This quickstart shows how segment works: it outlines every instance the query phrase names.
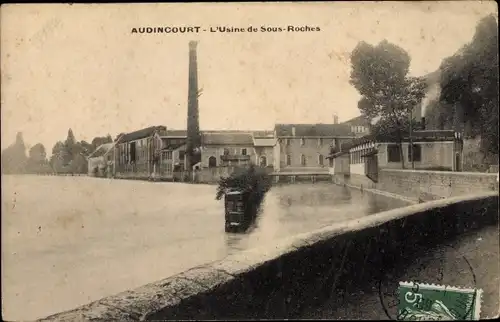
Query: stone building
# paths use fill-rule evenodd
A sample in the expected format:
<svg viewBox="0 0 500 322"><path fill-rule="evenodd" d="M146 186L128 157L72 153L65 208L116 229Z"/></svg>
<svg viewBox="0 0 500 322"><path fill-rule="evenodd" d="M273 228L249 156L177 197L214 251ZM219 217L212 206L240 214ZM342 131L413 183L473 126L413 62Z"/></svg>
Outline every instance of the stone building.
<svg viewBox="0 0 500 322"><path fill-rule="evenodd" d="M174 172L187 170L186 146L187 136L187 131L183 130L167 130L165 134L160 136L161 142L162 142L160 154L160 165L158 171L158 176L167 179L173 178Z"/></svg>
<svg viewBox="0 0 500 322"><path fill-rule="evenodd" d="M378 169L402 169L404 160L405 169L445 171L462 171L463 155L463 140L460 133L450 130L419 130L413 132L411 143L409 135L403 136L402 149L402 154L399 145L392 136L376 136L370 135L353 140L341 146L341 151L329 156L331 160L330 173L356 184L363 184L368 187L370 181L377 182Z"/></svg>
<svg viewBox="0 0 500 322"><path fill-rule="evenodd" d="M274 170L277 172L323 172L328 173L328 165L326 157L330 154L332 148L338 147L343 143L350 141L354 137L350 130L350 126L345 124L276 124L274 131L274 136L277 140L274 149Z"/></svg>
<svg viewBox="0 0 500 322"><path fill-rule="evenodd" d="M160 152L162 144L161 137L165 135L167 130L165 126L152 126L140 130L124 134L120 136L115 143L115 161L116 167L115 172L125 174L132 174L138 176L143 176L148 177L152 175L159 164L160 158Z"/></svg>
<svg viewBox="0 0 500 322"><path fill-rule="evenodd" d="M247 132L211 131L203 131L201 136L202 140L201 165L201 168L213 168L227 166L240 166L249 164L251 161L255 160L256 156L252 134Z"/></svg>
<svg viewBox="0 0 500 322"><path fill-rule="evenodd" d="M359 116L351 119L347 121L342 123L349 126L352 133L354 133L355 137L361 137L369 134L370 132L370 122L362 115Z"/></svg>
<svg viewBox="0 0 500 322"><path fill-rule="evenodd" d="M273 131L256 131L252 133L252 134L255 157L254 164L255 164L261 167L273 168L274 162L274 148L276 144L276 139L274 135Z"/></svg>
<svg viewBox="0 0 500 322"><path fill-rule="evenodd" d="M88 176L95 176L99 177L110 176L113 164L113 151L114 143L107 143L101 145L97 147L95 151L90 154L87 158L88 170Z"/></svg>

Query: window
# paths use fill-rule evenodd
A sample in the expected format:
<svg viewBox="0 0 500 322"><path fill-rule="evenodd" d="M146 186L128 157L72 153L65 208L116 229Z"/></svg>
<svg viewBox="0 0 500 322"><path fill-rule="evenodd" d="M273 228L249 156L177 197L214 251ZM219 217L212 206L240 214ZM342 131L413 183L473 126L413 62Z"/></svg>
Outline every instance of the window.
<svg viewBox="0 0 500 322"><path fill-rule="evenodd" d="M323 166L324 161L323 159L323 155L319 154L321 155L318 155L318 164L322 166Z"/></svg>
<svg viewBox="0 0 500 322"><path fill-rule="evenodd" d="M229 149L228 148L224 148L223 151L223 155L227 156L228 154L229 156Z"/></svg>
<svg viewBox="0 0 500 322"><path fill-rule="evenodd" d="M179 151L179 160L182 161L184 160L185 156L185 151Z"/></svg>
<svg viewBox="0 0 500 322"><path fill-rule="evenodd" d="M323 142L322 138L318 138L318 146L321 147L323 143Z"/></svg>
<svg viewBox="0 0 500 322"><path fill-rule="evenodd" d="M301 165L304 166L306 165L306 159L305 155L301 155L300 160Z"/></svg>
<svg viewBox="0 0 500 322"><path fill-rule="evenodd" d="M241 150L241 154L244 156L248 155L247 154L247 149L246 148L242 148Z"/></svg>
<svg viewBox="0 0 500 322"><path fill-rule="evenodd" d="M334 163L334 159L333 158L329 158L329 166L332 167L333 167Z"/></svg>
<svg viewBox="0 0 500 322"><path fill-rule="evenodd" d="M305 145L305 139L303 138L301 138L300 141L301 146Z"/></svg>
<svg viewBox="0 0 500 322"><path fill-rule="evenodd" d="M291 155L286 155L286 165L289 166L291 165Z"/></svg>
<svg viewBox="0 0 500 322"><path fill-rule="evenodd" d="M401 162L400 150L399 145L393 144L387 146L388 162Z"/></svg>
<svg viewBox="0 0 500 322"><path fill-rule="evenodd" d="M266 156L261 156L260 159L260 166L262 167L266 167L267 165L267 161Z"/></svg>
<svg viewBox="0 0 500 322"><path fill-rule="evenodd" d="M289 139L285 139L285 145L288 146L290 145L290 140Z"/></svg>
<svg viewBox="0 0 500 322"><path fill-rule="evenodd" d="M208 160L209 168L213 168L217 166L217 161L215 157L214 156L210 156Z"/></svg>
<svg viewBox="0 0 500 322"><path fill-rule="evenodd" d="M412 161L419 162L421 161L421 146L416 144L413 145L414 160ZM408 159L411 163L412 159L412 150L410 145L408 145Z"/></svg>

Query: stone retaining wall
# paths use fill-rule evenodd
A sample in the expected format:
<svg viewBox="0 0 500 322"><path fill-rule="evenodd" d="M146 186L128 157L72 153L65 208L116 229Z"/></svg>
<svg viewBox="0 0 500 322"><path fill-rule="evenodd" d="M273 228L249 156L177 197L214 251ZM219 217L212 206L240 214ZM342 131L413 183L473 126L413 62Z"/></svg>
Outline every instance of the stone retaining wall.
<svg viewBox="0 0 500 322"><path fill-rule="evenodd" d="M497 174L491 173L463 172L434 171L418 170L386 170L384 169L379 172L379 181L377 184L377 189L406 196L412 198L417 198L425 201L464 195L477 192L498 190Z"/></svg>
<svg viewBox="0 0 500 322"><path fill-rule="evenodd" d="M224 319L293 318L309 307L317 305L332 297L341 296L346 289L362 285L371 280L380 277L384 270L404 260L415 256L417 247L432 247L465 232L487 225L498 225L498 194L493 192L483 194L439 200L405 207L326 227L316 231L284 239L280 243L234 254L223 260L197 267L175 276L83 306L73 310L51 316L41 321L127 321L199 319Z"/></svg>
<svg viewBox="0 0 500 322"><path fill-rule="evenodd" d="M440 171L416 170L381 169L379 172L378 183L374 182L364 175L350 174L349 176L339 175L333 175L333 182L340 185L345 185L355 188L370 189L377 190L399 195L415 201L427 201L466 195L483 191L498 191L498 185L497 178L498 174L494 173L462 172Z"/></svg>

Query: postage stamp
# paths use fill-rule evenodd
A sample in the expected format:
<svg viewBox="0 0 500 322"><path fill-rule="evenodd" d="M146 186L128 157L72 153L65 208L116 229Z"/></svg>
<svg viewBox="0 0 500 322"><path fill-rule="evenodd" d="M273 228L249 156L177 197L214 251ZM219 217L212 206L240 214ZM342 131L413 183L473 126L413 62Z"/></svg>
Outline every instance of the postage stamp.
<svg viewBox="0 0 500 322"><path fill-rule="evenodd" d="M482 290L471 288L461 288L441 285L429 284L424 284L416 282L400 282L398 292L398 311L397 320L405 321L409 320L413 321L418 320L426 321L439 320L479 320L480 314Z"/></svg>

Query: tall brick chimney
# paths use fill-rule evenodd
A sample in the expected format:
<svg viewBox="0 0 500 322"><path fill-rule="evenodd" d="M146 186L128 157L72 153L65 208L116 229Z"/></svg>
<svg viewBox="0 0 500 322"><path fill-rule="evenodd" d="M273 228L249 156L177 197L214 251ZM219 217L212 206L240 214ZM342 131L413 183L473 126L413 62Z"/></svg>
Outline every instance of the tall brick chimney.
<svg viewBox="0 0 500 322"><path fill-rule="evenodd" d="M195 149L200 148L201 144L201 138L199 126L199 115L198 98L199 94L197 74L197 41L189 41L189 67L188 90L188 100L187 123L187 133L186 156L187 166L190 171L194 165L200 161L201 157L200 153L195 153Z"/></svg>
<svg viewBox="0 0 500 322"><path fill-rule="evenodd" d="M338 124L338 116L339 115L335 114L333 116L333 122L334 124Z"/></svg>

